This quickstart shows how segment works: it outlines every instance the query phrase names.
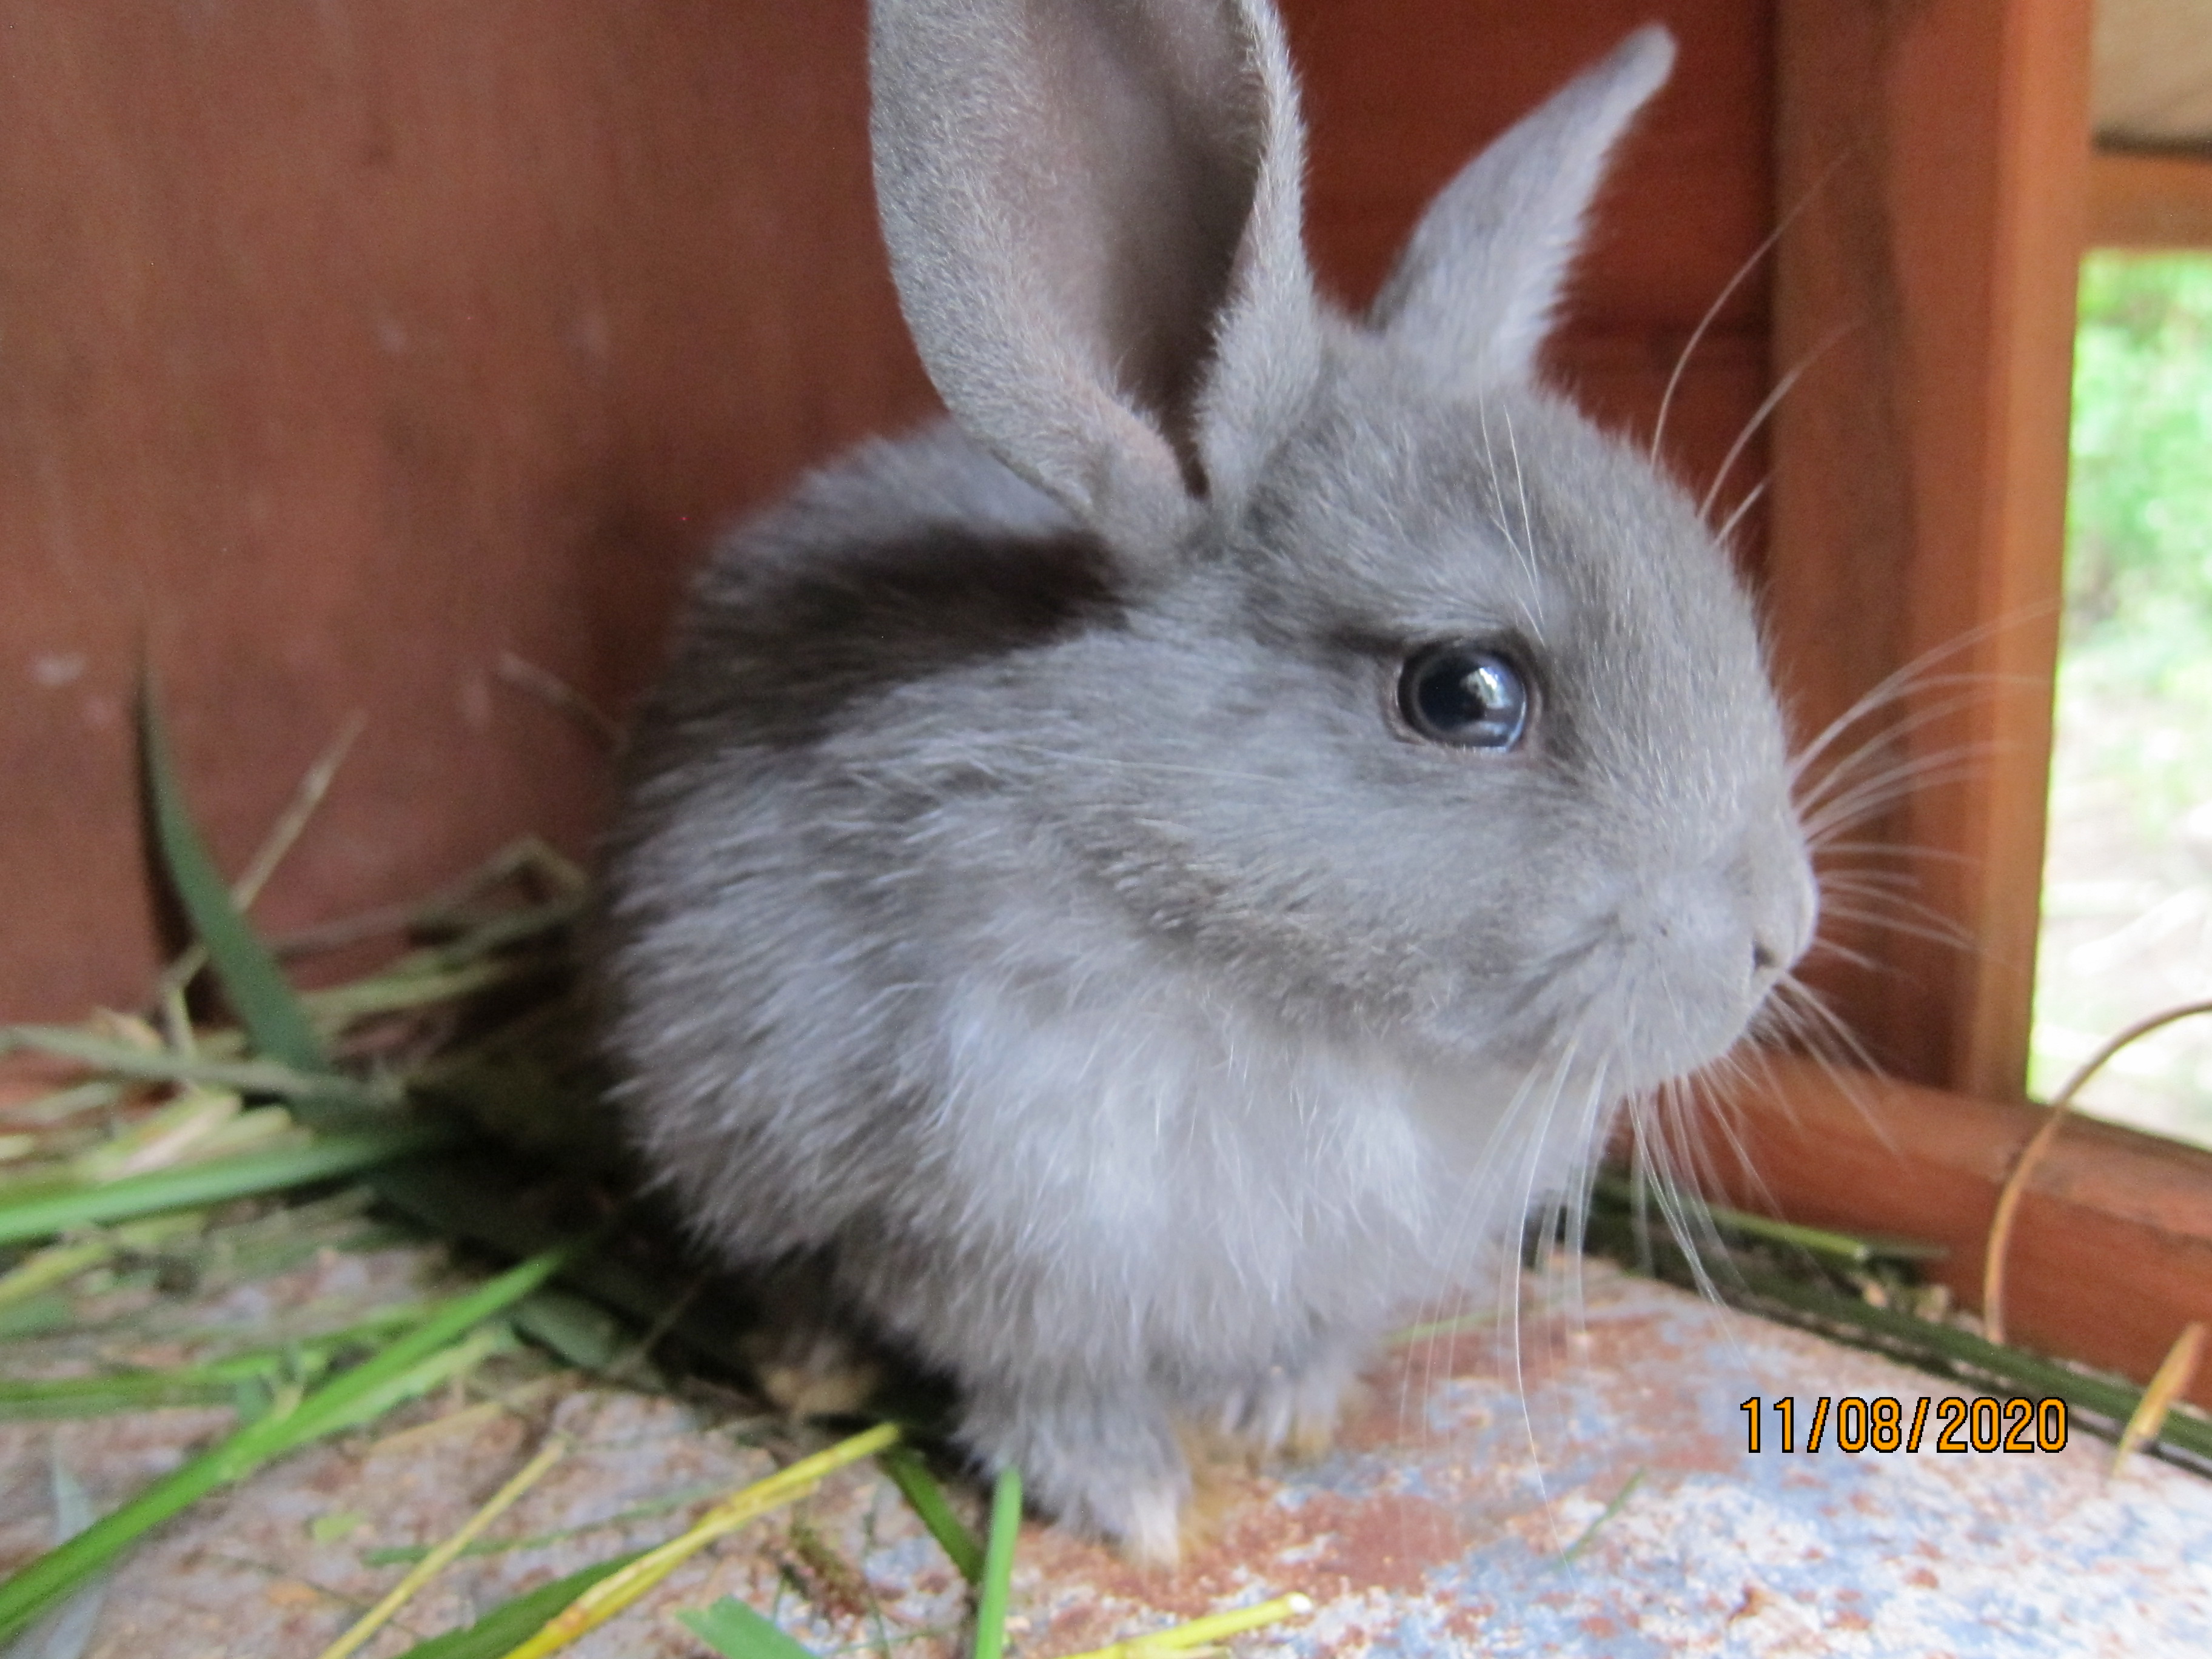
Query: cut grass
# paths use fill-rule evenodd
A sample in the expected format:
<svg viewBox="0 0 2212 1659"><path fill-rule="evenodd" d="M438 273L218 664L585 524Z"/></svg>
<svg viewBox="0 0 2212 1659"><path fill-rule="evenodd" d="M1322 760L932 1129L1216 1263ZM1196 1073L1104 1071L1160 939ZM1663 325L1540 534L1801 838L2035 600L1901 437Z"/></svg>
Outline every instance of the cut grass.
<svg viewBox="0 0 2212 1659"><path fill-rule="evenodd" d="M1001 1659L1011 1589L1012 1573L1023 1507L1023 1483L1018 1469L1010 1464L998 1473L994 1486L989 1528L978 1593L974 1659Z"/></svg>
<svg viewBox="0 0 2212 1659"><path fill-rule="evenodd" d="M469 1626L424 1641L405 1650L398 1659L500 1659L581 1595L639 1559L646 1552L634 1550L563 1577L506 1602Z"/></svg>
<svg viewBox="0 0 2212 1659"><path fill-rule="evenodd" d="M1223 1652L1219 1644L1230 1638L1311 1613L1314 1603L1303 1594L1292 1593L1261 1603L1204 1616L1160 1632L1126 1639L1070 1657L1075 1659L1194 1659Z"/></svg>
<svg viewBox="0 0 2212 1659"><path fill-rule="evenodd" d="M284 1386L303 1387L319 1380L348 1355L371 1352L395 1334L430 1316L432 1308L411 1305L384 1310L371 1318L319 1337L303 1338L282 1347L250 1351L196 1364L64 1379L22 1381L0 1379L0 1419L78 1417L178 1406L234 1404L242 1388L258 1387L272 1395Z"/></svg>
<svg viewBox="0 0 2212 1659"><path fill-rule="evenodd" d="M896 1446L886 1451L877 1460L970 1587L981 1584L985 1565L985 1548L954 1512L943 1491L918 1454L908 1446Z"/></svg>
<svg viewBox="0 0 2212 1659"><path fill-rule="evenodd" d="M142 677L139 697L140 742L147 799L165 872L198 939L254 1048L266 1058L302 1073L323 1073L329 1068L322 1043L307 1013L270 952L247 925L227 884L218 874L186 805L161 717L157 690L149 672Z"/></svg>
<svg viewBox="0 0 2212 1659"><path fill-rule="evenodd" d="M725 1596L706 1608L678 1611L677 1619L724 1659L815 1659L811 1651L763 1615L733 1597Z"/></svg>
<svg viewBox="0 0 2212 1659"><path fill-rule="evenodd" d="M848 1464L868 1458L896 1443L901 1434L896 1425L879 1424L744 1488L709 1510L678 1537L646 1553L584 1592L503 1659L544 1659L629 1607L709 1543L812 1492L827 1475Z"/></svg>
<svg viewBox="0 0 2212 1659"><path fill-rule="evenodd" d="M547 1252L505 1272L466 1295L455 1298L361 1364L294 1401L282 1401L65 1543L41 1556L0 1586L0 1642L7 1641L106 1566L148 1532L210 1492L239 1480L283 1453L356 1423L405 1396L428 1376L434 1382L453 1373L456 1353L468 1351L471 1330L545 1282L574 1254L573 1249Z"/></svg>
<svg viewBox="0 0 2212 1659"><path fill-rule="evenodd" d="M31 1050L76 1061L107 1074L108 1079L159 1083L198 1083L291 1102L309 1113L323 1108L386 1111L400 1103L402 1091L391 1080L366 1080L338 1073L307 1071L277 1060L227 1060L163 1050L146 1051L64 1026L15 1025L0 1028L0 1056L12 1050Z"/></svg>
<svg viewBox="0 0 2212 1659"><path fill-rule="evenodd" d="M570 1449L567 1437L557 1435L549 1437L535 1456L470 1517L461 1528L431 1550L380 1601L319 1656L319 1659L344 1659L371 1639L415 1595L551 1468Z"/></svg>
<svg viewBox="0 0 2212 1659"><path fill-rule="evenodd" d="M434 1122L404 1122L329 1135L303 1145L124 1178L99 1186L73 1187L0 1205L0 1245L52 1237L70 1231L255 1195L290 1191L453 1146L464 1137L456 1126Z"/></svg>

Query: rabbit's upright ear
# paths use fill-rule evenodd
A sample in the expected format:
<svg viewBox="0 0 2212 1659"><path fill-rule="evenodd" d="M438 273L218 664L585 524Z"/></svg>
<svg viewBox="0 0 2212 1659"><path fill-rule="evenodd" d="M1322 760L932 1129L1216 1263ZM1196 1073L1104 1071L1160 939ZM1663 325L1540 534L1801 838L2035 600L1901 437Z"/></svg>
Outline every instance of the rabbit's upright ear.
<svg viewBox="0 0 2212 1659"><path fill-rule="evenodd" d="M1367 320L1453 380L1468 386L1528 378L1582 238L1584 217L1600 184L1611 151L1629 123L1667 77L1675 56L1672 38L1662 27L1643 27L1486 148L1433 200L1370 309Z"/></svg>
<svg viewBox="0 0 2212 1659"><path fill-rule="evenodd" d="M945 402L974 438L1097 527L1126 558L1160 558L1185 537L1207 495L1237 495L1318 369L1318 325L1300 226L1302 141L1287 55L1268 0L872 0L872 138L878 204L902 307L925 363Z"/></svg>

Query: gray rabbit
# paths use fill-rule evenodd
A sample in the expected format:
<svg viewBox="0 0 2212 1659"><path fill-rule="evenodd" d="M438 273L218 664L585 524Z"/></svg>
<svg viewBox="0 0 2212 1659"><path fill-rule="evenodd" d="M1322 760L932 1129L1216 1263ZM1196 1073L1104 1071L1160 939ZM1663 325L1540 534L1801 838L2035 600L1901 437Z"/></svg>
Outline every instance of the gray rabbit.
<svg viewBox="0 0 2212 1659"><path fill-rule="evenodd" d="M638 723L611 860L599 970L629 1129L702 1237L735 1264L821 1263L841 1315L957 1384L959 1439L985 1466L1018 1465L1043 1509L1153 1560L1173 1557L1188 1479L1175 1425L1200 1420L1268 1446L1323 1438L1362 1358L1408 1303L1464 1279L1540 1200L1581 1176L1614 1107L1727 1051L1809 942L1816 901L1754 617L1726 557L1678 487L1534 381L1534 361L1611 146L1671 66L1665 32L1643 29L1476 158L1436 199L1365 318L1316 297L1301 237L1302 134L1281 28L1267 0L875 0L873 145L882 218L905 314L952 421L847 457L726 544L700 580L670 668Z"/></svg>

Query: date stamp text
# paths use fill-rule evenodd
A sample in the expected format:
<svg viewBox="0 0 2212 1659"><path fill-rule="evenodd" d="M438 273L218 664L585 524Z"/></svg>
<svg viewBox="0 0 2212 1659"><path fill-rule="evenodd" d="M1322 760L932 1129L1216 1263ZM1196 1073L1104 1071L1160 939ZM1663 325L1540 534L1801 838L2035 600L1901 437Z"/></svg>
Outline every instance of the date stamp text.
<svg viewBox="0 0 2212 1659"><path fill-rule="evenodd" d="M1791 1454L1802 1449L1814 1454L1829 1446L1844 1453L1918 1451L1932 1428L1934 1450L1940 1453L2055 1453L2065 1448L2069 1433L2066 1401L1922 1396L1911 1404L1892 1396L1814 1397L1808 1412L1802 1412L1795 1396L1748 1398L1738 1407L1746 1414L1749 1454L1774 1449Z"/></svg>

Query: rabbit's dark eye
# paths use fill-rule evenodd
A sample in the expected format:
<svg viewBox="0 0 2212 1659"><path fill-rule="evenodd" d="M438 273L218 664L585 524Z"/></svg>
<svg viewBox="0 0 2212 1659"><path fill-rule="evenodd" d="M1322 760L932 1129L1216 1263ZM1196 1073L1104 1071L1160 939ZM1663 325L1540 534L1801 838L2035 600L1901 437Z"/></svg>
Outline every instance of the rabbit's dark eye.
<svg viewBox="0 0 2212 1659"><path fill-rule="evenodd" d="M1449 642L1426 647L1407 659L1399 683L1399 708L1408 724L1423 737L1452 746L1495 750L1509 750L1519 744L1528 726L1531 702L1528 684L1519 669L1497 652L1466 642Z"/></svg>

